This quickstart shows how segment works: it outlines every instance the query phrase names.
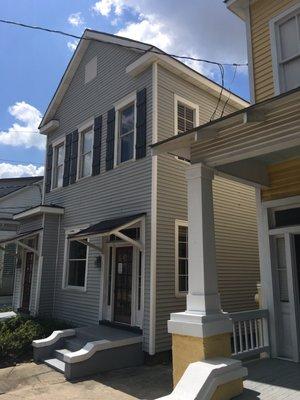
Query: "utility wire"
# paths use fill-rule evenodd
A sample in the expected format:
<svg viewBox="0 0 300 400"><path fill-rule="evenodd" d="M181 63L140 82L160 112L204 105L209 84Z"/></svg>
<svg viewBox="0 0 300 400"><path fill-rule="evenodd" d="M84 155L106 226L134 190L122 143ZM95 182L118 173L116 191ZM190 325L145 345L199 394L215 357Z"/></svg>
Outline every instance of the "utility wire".
<svg viewBox="0 0 300 400"><path fill-rule="evenodd" d="M232 86L236 77L237 71L237 67L235 67L235 68L232 80L229 86L228 91L229 89L229 94L227 99L225 103L224 101L224 105L221 113L221 117L223 117L226 107L231 97L232 92L231 91Z"/></svg>
<svg viewBox="0 0 300 400"><path fill-rule="evenodd" d="M152 53L166 55L175 58L188 60L193 61L197 61L211 64L215 65L232 66L242 67L246 67L249 65L246 63L221 63L216 61L188 56L168 53L161 51L150 45L150 48L146 50L140 49L135 46L131 46L123 44L118 44L114 43L114 45L127 48L129 49L138 50L145 53L150 52ZM13 25L25 28L53 33L72 38L80 40L95 41L102 43L107 43L107 41L99 39L93 38L87 38L59 30L52 29L40 26L36 26L18 22L9 20L0 19L0 23L6 24Z"/></svg>

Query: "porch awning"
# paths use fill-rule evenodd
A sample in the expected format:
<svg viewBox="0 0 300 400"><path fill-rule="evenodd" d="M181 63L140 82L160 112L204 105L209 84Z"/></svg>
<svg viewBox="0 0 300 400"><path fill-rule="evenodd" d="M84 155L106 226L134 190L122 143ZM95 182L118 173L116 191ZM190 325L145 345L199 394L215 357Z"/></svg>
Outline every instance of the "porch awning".
<svg viewBox="0 0 300 400"><path fill-rule="evenodd" d="M115 231L119 231L133 224L146 215L146 213L140 213L134 215L126 216L118 218L107 220L102 221L87 228L79 231L76 233L69 235L69 239L82 239L93 236L97 236L113 234Z"/></svg>
<svg viewBox="0 0 300 400"><path fill-rule="evenodd" d="M20 233L20 234L8 238L2 239L0 241L0 245L11 243L30 237L38 233L43 230L43 228L39 228L39 229L32 230Z"/></svg>

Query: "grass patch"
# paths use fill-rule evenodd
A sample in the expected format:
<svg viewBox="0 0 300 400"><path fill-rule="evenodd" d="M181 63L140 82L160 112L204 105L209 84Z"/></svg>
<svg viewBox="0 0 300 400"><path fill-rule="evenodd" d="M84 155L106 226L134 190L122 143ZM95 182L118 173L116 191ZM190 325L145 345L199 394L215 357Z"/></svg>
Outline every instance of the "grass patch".
<svg viewBox="0 0 300 400"><path fill-rule="evenodd" d="M32 348L31 344L33 340L47 337L55 330L67 329L71 326L64 322L51 319L35 318L18 315L0 323L0 367L4 367L14 365L19 362L31 360L32 358Z"/></svg>

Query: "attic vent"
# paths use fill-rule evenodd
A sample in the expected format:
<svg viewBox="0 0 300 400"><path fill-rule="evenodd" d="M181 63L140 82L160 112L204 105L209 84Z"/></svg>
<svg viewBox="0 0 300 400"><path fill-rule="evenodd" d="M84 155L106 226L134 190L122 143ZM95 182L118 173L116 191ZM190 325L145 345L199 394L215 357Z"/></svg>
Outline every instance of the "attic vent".
<svg viewBox="0 0 300 400"><path fill-rule="evenodd" d="M85 66L85 84L93 80L97 75L97 57L95 57L89 61Z"/></svg>

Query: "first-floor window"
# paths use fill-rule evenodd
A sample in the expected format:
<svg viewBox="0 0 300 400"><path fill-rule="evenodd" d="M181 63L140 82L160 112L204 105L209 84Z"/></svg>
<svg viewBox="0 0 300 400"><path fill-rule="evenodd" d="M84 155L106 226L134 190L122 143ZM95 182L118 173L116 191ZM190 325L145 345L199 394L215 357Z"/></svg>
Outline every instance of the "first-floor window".
<svg viewBox="0 0 300 400"><path fill-rule="evenodd" d="M67 281L67 286L80 287L84 287L85 285L86 268L87 258L87 247L85 244L75 241L70 241L69 246L68 262Z"/></svg>
<svg viewBox="0 0 300 400"><path fill-rule="evenodd" d="M119 111L118 149L118 163L125 162L134 158L134 146L135 124L135 104L134 102Z"/></svg>
<svg viewBox="0 0 300 400"><path fill-rule="evenodd" d="M64 160L64 142L61 143L54 147L54 153L53 174L53 188L61 187L63 184L63 180Z"/></svg>
<svg viewBox="0 0 300 400"><path fill-rule="evenodd" d="M176 261L176 275L177 273L176 282L176 292L179 294L188 292L188 230L187 223L182 222L176 224L176 253L175 257Z"/></svg>

